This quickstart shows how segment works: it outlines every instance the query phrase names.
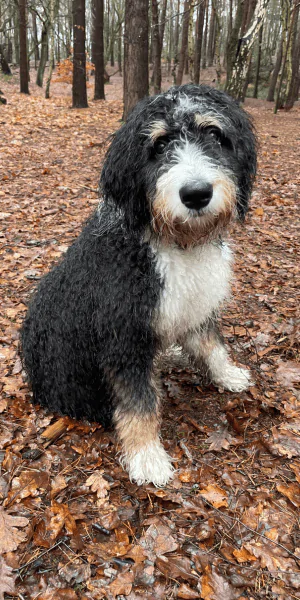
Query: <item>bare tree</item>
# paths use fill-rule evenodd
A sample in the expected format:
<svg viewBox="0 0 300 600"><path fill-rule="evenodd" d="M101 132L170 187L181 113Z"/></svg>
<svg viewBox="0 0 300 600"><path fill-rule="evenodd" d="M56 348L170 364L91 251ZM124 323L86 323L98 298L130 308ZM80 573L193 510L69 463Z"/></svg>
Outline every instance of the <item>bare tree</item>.
<svg viewBox="0 0 300 600"><path fill-rule="evenodd" d="M94 56L95 74L95 88L94 99L97 100L101 99L105 99L104 84L104 39L103 35L104 13L104 4L103 0L94 0L95 10L94 16L93 35Z"/></svg>
<svg viewBox="0 0 300 600"><path fill-rule="evenodd" d="M20 50L20 92L25 94L29 94L29 77L28 66L27 43L27 35L26 12L26 0L19 0L19 28Z"/></svg>
<svg viewBox="0 0 300 600"><path fill-rule="evenodd" d="M142 98L148 94L149 81L148 60L148 0L125 0L125 20L124 43L124 109L123 120L127 118L128 114L135 104Z"/></svg>
<svg viewBox="0 0 300 600"><path fill-rule="evenodd" d="M185 0L184 5L183 23L182 28L182 33L181 48L179 58L178 68L176 80L177 86L182 84L183 75L187 56L188 42L189 23L190 7L191 0Z"/></svg>
<svg viewBox="0 0 300 600"><path fill-rule="evenodd" d="M251 51L254 42L264 21L266 8L269 0L258 0L252 21L249 28L243 37L239 39L236 54L236 58L233 67L230 81L227 82L226 89L232 96L239 100L244 100L246 88L245 84L248 74L249 63L251 58Z"/></svg>
<svg viewBox="0 0 300 600"><path fill-rule="evenodd" d="M204 20L207 0L203 0L205 1L201 2L198 8L196 27L195 51L194 66L194 82L199 85L200 77L200 73L201 55L203 35Z"/></svg>
<svg viewBox="0 0 300 600"><path fill-rule="evenodd" d="M86 108L88 105L87 100L86 77L86 65L85 42L85 0L72 0L73 24L73 37L74 43L73 66L73 79L72 92L73 108Z"/></svg>

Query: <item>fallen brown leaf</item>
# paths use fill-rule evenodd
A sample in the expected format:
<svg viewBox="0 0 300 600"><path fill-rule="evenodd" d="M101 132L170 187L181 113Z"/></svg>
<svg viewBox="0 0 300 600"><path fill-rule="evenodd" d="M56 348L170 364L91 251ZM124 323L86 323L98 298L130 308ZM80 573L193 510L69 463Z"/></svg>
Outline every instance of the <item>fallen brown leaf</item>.
<svg viewBox="0 0 300 600"><path fill-rule="evenodd" d="M0 554L1 554L16 550L20 543L24 542L26 538L26 533L22 532L17 529L19 527L25 527L29 522L28 518L11 515L4 509L0 506Z"/></svg>

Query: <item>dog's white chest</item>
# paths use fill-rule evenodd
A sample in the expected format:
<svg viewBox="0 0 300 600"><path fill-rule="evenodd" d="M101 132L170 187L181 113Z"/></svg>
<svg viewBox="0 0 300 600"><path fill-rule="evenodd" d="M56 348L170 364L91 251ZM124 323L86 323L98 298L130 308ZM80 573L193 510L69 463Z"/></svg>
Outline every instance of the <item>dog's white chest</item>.
<svg viewBox="0 0 300 600"><path fill-rule="evenodd" d="M159 335L166 339L167 343L174 343L190 329L194 329L206 321L230 293L231 265L231 252L227 245L219 245L211 243L204 246L183 250L176 247L162 246L154 250L157 261L157 269L163 281L163 285L158 306L156 311L155 326Z"/></svg>

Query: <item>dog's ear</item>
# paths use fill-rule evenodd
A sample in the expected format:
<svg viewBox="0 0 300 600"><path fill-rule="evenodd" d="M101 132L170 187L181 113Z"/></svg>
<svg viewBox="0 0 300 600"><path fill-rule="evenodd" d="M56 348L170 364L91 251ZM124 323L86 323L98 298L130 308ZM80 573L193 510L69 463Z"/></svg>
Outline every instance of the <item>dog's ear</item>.
<svg viewBox="0 0 300 600"><path fill-rule="evenodd" d="M238 125L236 129L237 133L236 146L237 156L239 164L238 181L238 187L237 208L239 217L243 220L248 209L249 202L256 173L257 159L257 141L254 130L253 124L249 115L240 108L238 108L239 114Z"/></svg>
<svg viewBox="0 0 300 600"><path fill-rule="evenodd" d="M150 100L148 98L138 103L130 114L127 121L115 134L112 142L105 159L100 181L100 186L104 199L112 201L117 207L123 210L125 219L131 227L136 225L145 223L149 217L149 211L142 174L142 168L146 164L148 156L148 151L145 143L145 137L142 131L145 124L145 109Z"/></svg>

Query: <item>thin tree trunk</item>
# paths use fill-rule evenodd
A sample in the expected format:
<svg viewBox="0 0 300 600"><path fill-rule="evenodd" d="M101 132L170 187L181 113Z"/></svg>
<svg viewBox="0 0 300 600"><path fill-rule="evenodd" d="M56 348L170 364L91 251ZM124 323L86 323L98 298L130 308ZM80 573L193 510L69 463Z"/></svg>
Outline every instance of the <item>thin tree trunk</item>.
<svg viewBox="0 0 300 600"><path fill-rule="evenodd" d="M258 50L256 68L255 81L253 94L253 98L257 98L258 96L259 75L260 71L261 55L262 46L263 32L263 26L262 26L259 32L258 43Z"/></svg>
<svg viewBox="0 0 300 600"><path fill-rule="evenodd" d="M209 0L207 0L206 5L205 25L203 41L202 50L203 59L202 64L202 68L206 70L207 62L207 47L208 27L209 7Z"/></svg>
<svg viewBox="0 0 300 600"><path fill-rule="evenodd" d="M137 102L142 98L148 95L149 78L148 63L148 0L125 0L125 20L124 43L124 109L123 120L126 120L128 114Z"/></svg>
<svg viewBox="0 0 300 600"><path fill-rule="evenodd" d="M283 46L282 41L281 39L278 50L275 64L274 69L272 73L270 84L267 97L267 101L273 102L275 97L275 93L276 85L282 61L283 51Z"/></svg>
<svg viewBox="0 0 300 600"><path fill-rule="evenodd" d="M292 108L296 99L297 101L300 79L300 73L299 69L300 65L300 31L297 37L297 24L299 13L299 5L298 3L297 11L297 15L295 20L293 36L292 62L292 75L290 83L287 92L287 97L285 105L285 109L288 110Z"/></svg>
<svg viewBox="0 0 300 600"><path fill-rule="evenodd" d="M32 20L32 29L34 44L34 53L35 65L35 69L37 69L37 65L39 60L39 48L37 30L36 13L33 9L31 12Z"/></svg>
<svg viewBox="0 0 300 600"><path fill-rule="evenodd" d="M181 49L179 59L178 70L176 80L177 86L182 84L183 75L186 61L188 42L189 22L190 4L190 0L185 0L184 5L184 10L182 30L182 36Z"/></svg>
<svg viewBox="0 0 300 600"><path fill-rule="evenodd" d="M72 94L73 108L87 108L88 106L87 100L86 77L86 65L85 42L85 0L72 0L73 20L73 36L74 44L73 67L73 77Z"/></svg>
<svg viewBox="0 0 300 600"><path fill-rule="evenodd" d="M213 2L212 2L210 19L209 28L208 42L207 55L207 66L212 68L213 64L213 57L214 59L213 52L214 39L215 23L215 10Z"/></svg>
<svg viewBox="0 0 300 600"><path fill-rule="evenodd" d="M154 89L154 94L160 93L161 89L161 63L160 44L159 21L158 3L157 0L152 0L152 51L153 69L153 73L152 77Z"/></svg>
<svg viewBox="0 0 300 600"><path fill-rule="evenodd" d="M193 21L195 0L191 0L190 5L189 23L188 42L188 50L187 54L188 62L188 72L190 77L190 81L194 83L194 25Z"/></svg>
<svg viewBox="0 0 300 600"><path fill-rule="evenodd" d="M205 0L198 6L198 12L196 30L195 52L194 65L194 82L199 85L200 77L201 53L202 48L204 20L207 0Z"/></svg>
<svg viewBox="0 0 300 600"><path fill-rule="evenodd" d="M104 21L104 4L103 0L95 0L95 13L94 18L95 18L93 30L94 32L94 54L95 76L95 90L94 99L97 100L101 99L105 99L104 82L104 39L103 35Z"/></svg>
<svg viewBox="0 0 300 600"><path fill-rule="evenodd" d="M49 23L47 22L43 23L43 24L41 40L41 49L40 60L38 69L37 74L36 85L40 86L38 87L43 87L43 81L46 64L47 60L48 46L48 31Z"/></svg>
<svg viewBox="0 0 300 600"><path fill-rule="evenodd" d="M53 69L54 67L55 41L54 37L55 15L55 0L50 0L50 8L49 31L50 46L49 65L49 72L46 84L45 94L45 98L48 99L50 98L50 87ZM58 9L58 2L57 7Z"/></svg>
<svg viewBox="0 0 300 600"><path fill-rule="evenodd" d="M28 67L27 44L27 37L26 14L26 0L19 0L19 27L20 49L20 92L25 94L29 94L29 88L28 84L29 78Z"/></svg>

